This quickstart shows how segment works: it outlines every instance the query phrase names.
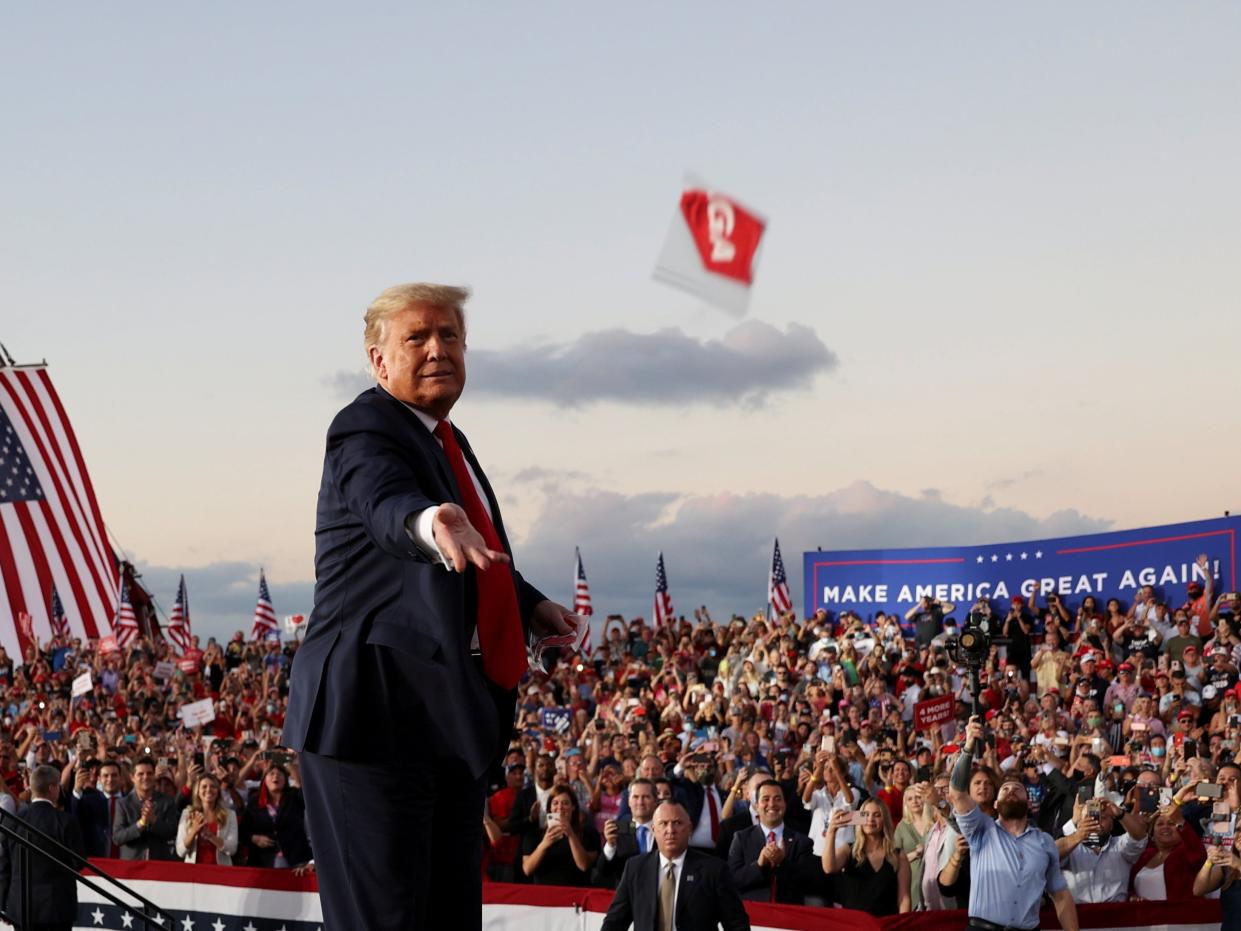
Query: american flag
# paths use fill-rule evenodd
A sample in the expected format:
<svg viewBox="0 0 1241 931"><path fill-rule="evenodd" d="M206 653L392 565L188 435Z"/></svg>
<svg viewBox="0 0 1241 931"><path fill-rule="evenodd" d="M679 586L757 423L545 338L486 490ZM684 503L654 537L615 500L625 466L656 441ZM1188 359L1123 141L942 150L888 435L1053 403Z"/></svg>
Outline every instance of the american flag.
<svg viewBox="0 0 1241 931"><path fill-rule="evenodd" d="M122 580L121 586L119 607L115 631L115 637L117 645L122 648L126 648L135 641L139 639L140 633L138 622L130 600L128 584Z"/></svg>
<svg viewBox="0 0 1241 931"><path fill-rule="evenodd" d="M70 632L69 623L64 611L63 605L54 584L51 593L51 629L54 637L68 637Z"/></svg>
<svg viewBox="0 0 1241 931"><path fill-rule="evenodd" d="M272 636L279 637L279 628L264 572L261 568L260 575L258 594L253 623L251 638L256 640Z"/></svg>
<svg viewBox="0 0 1241 931"><path fill-rule="evenodd" d="M15 658L25 655L14 620L20 613L30 613L36 635L51 634L49 590L63 591L68 615L74 619L74 631L91 639L109 635L117 603L119 575L87 469L71 425L44 366L0 367L0 620L0 642Z"/></svg>
<svg viewBox="0 0 1241 931"><path fill-rule="evenodd" d="M185 582L183 574L180 579L176 600L169 619L166 633L180 653L184 653L190 649L192 645L191 623Z"/></svg>
<svg viewBox="0 0 1241 931"><path fill-rule="evenodd" d="M654 603L654 621L657 626L672 621L675 616L672 600L669 593L662 550L658 555Z"/></svg>
<svg viewBox="0 0 1241 931"><path fill-rule="evenodd" d="M586 576L584 570L579 548L575 548L576 563L574 585L574 613L583 619L587 619L594 614ZM589 628L589 620L583 620L587 625L586 636L581 648L583 654L589 656L592 650Z"/></svg>
<svg viewBox="0 0 1241 931"><path fill-rule="evenodd" d="M777 537L775 542L769 582L768 600L775 614L779 615L790 610L792 606L790 592Z"/></svg>

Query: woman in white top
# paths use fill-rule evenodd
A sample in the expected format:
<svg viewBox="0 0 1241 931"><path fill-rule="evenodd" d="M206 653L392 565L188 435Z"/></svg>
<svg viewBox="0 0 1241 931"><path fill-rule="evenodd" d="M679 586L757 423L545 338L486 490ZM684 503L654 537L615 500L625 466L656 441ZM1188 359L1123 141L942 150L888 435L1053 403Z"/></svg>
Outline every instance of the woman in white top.
<svg viewBox="0 0 1241 931"><path fill-rule="evenodd" d="M176 839L176 852L188 863L211 863L219 865L232 865L232 858L238 847L238 825L236 815L223 804L219 781L213 775L205 774L199 778L193 789L191 804L182 812Z"/></svg>

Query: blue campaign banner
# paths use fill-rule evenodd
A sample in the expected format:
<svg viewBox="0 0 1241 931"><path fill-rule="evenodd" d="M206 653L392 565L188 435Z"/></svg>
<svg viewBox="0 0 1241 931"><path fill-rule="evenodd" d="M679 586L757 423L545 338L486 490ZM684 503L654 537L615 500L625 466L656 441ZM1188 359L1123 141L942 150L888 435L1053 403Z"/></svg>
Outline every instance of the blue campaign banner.
<svg viewBox="0 0 1241 931"><path fill-rule="evenodd" d="M925 595L954 604L959 620L979 598L991 599L994 608L1018 595L1057 593L1072 611L1086 595L1095 595L1101 606L1110 597L1118 598L1126 610L1138 588L1149 584L1170 605L1179 606L1187 601L1187 584L1204 576L1195 562L1202 553L1209 557L1215 594L1237 590L1236 537L1241 527L1240 516L1082 536L962 547L807 552L803 555L806 617L822 607L833 615L850 609L869 621L879 612L904 614Z"/></svg>

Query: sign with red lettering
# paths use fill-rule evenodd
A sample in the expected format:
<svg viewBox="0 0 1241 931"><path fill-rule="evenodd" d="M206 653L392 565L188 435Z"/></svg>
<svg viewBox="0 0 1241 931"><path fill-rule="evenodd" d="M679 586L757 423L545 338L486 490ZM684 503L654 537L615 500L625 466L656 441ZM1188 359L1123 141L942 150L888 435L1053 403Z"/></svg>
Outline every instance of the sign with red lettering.
<svg viewBox="0 0 1241 931"><path fill-rule="evenodd" d="M913 721L915 730L922 731L950 720L954 717L955 701L953 695L944 695L916 703L913 710Z"/></svg>
<svg viewBox="0 0 1241 931"><path fill-rule="evenodd" d="M101 654L108 654L120 651L120 647L116 638L114 635L108 635L100 638L98 645L98 649Z"/></svg>

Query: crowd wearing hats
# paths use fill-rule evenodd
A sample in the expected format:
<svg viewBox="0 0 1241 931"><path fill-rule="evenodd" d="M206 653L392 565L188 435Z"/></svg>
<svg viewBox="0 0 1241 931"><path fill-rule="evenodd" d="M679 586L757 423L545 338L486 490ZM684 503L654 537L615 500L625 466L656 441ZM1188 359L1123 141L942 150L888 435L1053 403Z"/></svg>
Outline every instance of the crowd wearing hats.
<svg viewBox="0 0 1241 931"><path fill-rule="evenodd" d="M613 616L598 648L523 686L503 785L493 794L488 814L491 878L541 882L523 869L522 850L543 843L548 829L536 799L567 786L580 816L582 847L602 862L610 836L625 832L628 785L651 782L658 797L683 802L700 832L692 843L726 860L736 853L736 830L760 823L757 787L774 780L784 791L786 836L806 835L819 855L833 809L861 810L869 798L882 803L887 841L912 867L908 900L894 894L891 909L963 906L963 898L936 890L937 869L956 849L948 832L955 826L945 787L972 704L967 670L954 656L952 642L967 614L985 612L998 639L981 667L979 696L989 735L986 752L975 755L980 806L987 810L1005 780L1026 783L1033 822L1056 839L1073 839L1087 818L1096 834L1099 817L1119 839L1136 812L1147 829L1122 844L1125 875L1102 892L1069 882L1085 900L1232 894L1239 863L1232 843L1240 803L1234 759L1241 734L1241 600L1197 581L1174 592L1147 587L1108 599L1040 591L1001 604L949 605L926 599L905 615L818 612L807 619L791 613L716 621L705 608L661 626ZM840 885L847 870L802 883L801 900L819 906L856 900L856 890ZM918 703L950 695L955 709L948 720L919 730L914 723ZM560 882L607 884L607 871L580 869L559 874ZM708 826L703 787L727 806ZM1072 857L1104 854L1108 839L1096 837ZM935 838L936 863L927 862L927 838ZM734 834L718 829L732 818Z"/></svg>

